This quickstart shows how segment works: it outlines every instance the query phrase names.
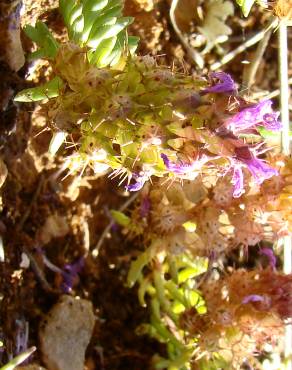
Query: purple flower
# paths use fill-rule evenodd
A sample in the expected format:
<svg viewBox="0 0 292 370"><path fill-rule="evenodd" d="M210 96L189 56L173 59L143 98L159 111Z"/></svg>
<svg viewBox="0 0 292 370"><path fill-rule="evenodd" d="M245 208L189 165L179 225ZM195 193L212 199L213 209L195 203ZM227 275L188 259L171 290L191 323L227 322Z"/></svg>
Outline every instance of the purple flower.
<svg viewBox="0 0 292 370"><path fill-rule="evenodd" d="M128 191L138 191L142 189L145 183L148 179L148 176L144 175L139 175L133 174L133 178L134 178L136 182L128 185L124 188Z"/></svg>
<svg viewBox="0 0 292 370"><path fill-rule="evenodd" d="M249 146L244 146L235 149L236 158L247 166L248 169L251 173L255 180L258 185L262 184L265 180L278 175L278 171L268 165L262 160L255 157L251 151L248 147Z"/></svg>
<svg viewBox="0 0 292 370"><path fill-rule="evenodd" d="M84 266L85 262L84 257L80 257L77 261L72 264L66 264L63 269L60 268L52 263L46 256L43 250L39 247L35 248L39 254L40 253L42 257L45 266L47 267L52 271L57 273L61 275L63 279L63 281L61 285L62 290L66 293L70 292L74 284L74 282L78 275L82 270Z"/></svg>
<svg viewBox="0 0 292 370"><path fill-rule="evenodd" d="M140 209L140 214L142 218L147 217L147 216L149 213L151 206L150 200L148 196L147 196L143 197L143 198L141 202Z"/></svg>
<svg viewBox="0 0 292 370"><path fill-rule="evenodd" d="M259 295L253 294L251 295L249 295L243 298L245 299L242 300L242 304L247 304L251 302L262 302L266 299L264 297Z"/></svg>
<svg viewBox="0 0 292 370"><path fill-rule="evenodd" d="M244 187L243 174L241 166L236 166L234 169L233 176L231 181L234 186L233 196L236 198L240 197L244 192Z"/></svg>
<svg viewBox="0 0 292 370"><path fill-rule="evenodd" d="M238 113L228 120L225 125L233 132L239 132L244 130L253 128L257 126L264 126L267 130L276 131L281 130L282 126L281 122L278 119L279 113L273 111L271 107L273 102L270 100L265 100L254 106L244 109Z"/></svg>
<svg viewBox="0 0 292 370"><path fill-rule="evenodd" d="M220 82L214 85L203 90L203 93L233 93L237 91L236 85L230 75L224 72L212 72L211 74L210 72L210 77L214 79L218 79Z"/></svg>
<svg viewBox="0 0 292 370"><path fill-rule="evenodd" d="M249 170L253 176L257 184L262 184L265 180L278 175L278 171L271 167L261 160L257 158L253 158L252 160L249 160L245 162Z"/></svg>
<svg viewBox="0 0 292 370"><path fill-rule="evenodd" d="M169 171L179 175L181 175L189 173L199 168L198 165L198 161L194 161L194 162L190 164L180 163L175 163L171 162L166 154L162 153L161 156L166 167Z"/></svg>
<svg viewBox="0 0 292 370"><path fill-rule="evenodd" d="M278 175L278 171L267 164L262 160L258 158L253 154L251 150L246 144L242 146L234 149L236 161L232 164L233 172L233 176L231 181L234 186L233 195L236 198L240 197L244 192L244 181L243 168L245 165L252 175L254 179L257 184L262 184L265 180Z"/></svg>
<svg viewBox="0 0 292 370"><path fill-rule="evenodd" d="M82 255L77 261L72 264L67 264L64 266L64 270L62 270L61 274L63 278L63 282L61 286L64 292L66 293L70 292L74 284L75 279L79 276L78 275L82 270L84 266L85 262L84 258Z"/></svg>
<svg viewBox="0 0 292 370"><path fill-rule="evenodd" d="M275 269L276 267L276 261L277 263L276 257L272 249L268 248L261 248L260 250L260 254L264 255L269 259L269 263L272 269Z"/></svg>

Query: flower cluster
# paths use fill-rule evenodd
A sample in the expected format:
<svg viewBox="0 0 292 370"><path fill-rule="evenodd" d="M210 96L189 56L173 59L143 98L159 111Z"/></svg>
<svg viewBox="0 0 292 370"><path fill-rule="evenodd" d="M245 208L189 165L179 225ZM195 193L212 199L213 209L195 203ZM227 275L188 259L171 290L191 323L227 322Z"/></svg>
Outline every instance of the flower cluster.
<svg viewBox="0 0 292 370"><path fill-rule="evenodd" d="M206 352L209 360L216 354L234 364L239 364L249 359L255 362L254 355L269 343L275 346L283 331L283 322L292 317L291 302L291 288L292 276L282 274L268 268L263 270L235 270L230 274L216 281L206 283L201 287L207 310L205 314L200 314L193 309L186 311L182 314L180 324L190 337L197 336L200 350Z"/></svg>
<svg viewBox="0 0 292 370"><path fill-rule="evenodd" d="M194 180L200 174L218 173L223 175L233 173L232 181L234 185L233 197L240 197L244 192L244 173L247 168L258 185L278 173L272 168L261 158L260 145L262 141L257 128L262 127L276 132L281 129L281 124L278 120L278 114L271 109L272 102L268 100L253 105L238 96L236 85L230 76L223 72L215 72L211 74L211 86L208 87L205 79L186 75L158 65L153 57L129 57L120 70L109 68L98 68L88 62L85 51L77 46L69 43L60 46L54 65L54 72L63 82L63 86L58 97L49 100L47 105L48 115L54 128L68 133L77 150L68 161L71 171L82 170L89 164L97 174L111 168L114 176L121 176L121 181L128 181L126 189L130 191L139 191L152 176ZM256 147L250 145L241 138L249 134L258 137L258 143Z"/></svg>

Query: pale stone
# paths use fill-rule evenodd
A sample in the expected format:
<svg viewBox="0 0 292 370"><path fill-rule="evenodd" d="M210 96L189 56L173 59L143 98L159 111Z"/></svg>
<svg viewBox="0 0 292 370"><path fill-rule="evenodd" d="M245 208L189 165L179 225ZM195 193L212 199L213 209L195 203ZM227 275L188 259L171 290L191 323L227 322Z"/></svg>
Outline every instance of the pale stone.
<svg viewBox="0 0 292 370"><path fill-rule="evenodd" d="M60 300L51 310L41 325L39 334L41 351L43 360L48 370L84 370L85 352L91 338L95 322L95 317L93 311L92 303L83 299L76 299L70 296L65 295Z"/></svg>

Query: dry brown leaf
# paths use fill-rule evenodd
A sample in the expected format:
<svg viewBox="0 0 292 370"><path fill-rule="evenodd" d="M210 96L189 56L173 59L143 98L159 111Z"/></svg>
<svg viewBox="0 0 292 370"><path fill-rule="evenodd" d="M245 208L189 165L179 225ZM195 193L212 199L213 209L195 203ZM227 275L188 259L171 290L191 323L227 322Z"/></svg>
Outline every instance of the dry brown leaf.
<svg viewBox="0 0 292 370"><path fill-rule="evenodd" d="M206 6L206 10L204 20L202 26L198 27L198 31L206 38L206 46L203 52L205 53L209 51L217 44L226 41L228 37L232 32L231 28L225 24L226 19L234 13L234 7L232 3L228 0L208 0Z"/></svg>
<svg viewBox="0 0 292 370"><path fill-rule="evenodd" d="M175 16L176 22L180 30L185 33L190 33L191 23L196 21L198 17L196 16L197 10L200 4L200 0L179 0L177 4L175 12Z"/></svg>

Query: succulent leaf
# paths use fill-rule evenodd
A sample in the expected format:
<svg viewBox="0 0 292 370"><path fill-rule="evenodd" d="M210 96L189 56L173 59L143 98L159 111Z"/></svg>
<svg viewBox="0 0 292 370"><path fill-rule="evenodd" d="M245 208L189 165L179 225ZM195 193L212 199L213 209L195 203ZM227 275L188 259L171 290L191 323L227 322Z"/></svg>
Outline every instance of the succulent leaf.
<svg viewBox="0 0 292 370"><path fill-rule="evenodd" d="M137 48L138 42L138 38L134 37L128 37L126 31L126 27L133 22L133 18L129 17L122 17L123 0L87 0L82 1L72 0L68 1L64 0L60 0L60 9L67 27L70 40L82 47L87 47L90 63L99 67L103 67L109 65L116 65L124 54L133 54Z"/></svg>
<svg viewBox="0 0 292 370"><path fill-rule="evenodd" d="M236 0L237 3L240 7L244 16L246 17L248 16L250 12L252 7L256 1L257 0Z"/></svg>
<svg viewBox="0 0 292 370"><path fill-rule="evenodd" d="M14 100L20 102L25 102L40 101L45 99L54 98L58 96L61 88L62 88L63 84L62 80L58 77L55 77L50 81L40 86L23 90L17 94Z"/></svg>
<svg viewBox="0 0 292 370"><path fill-rule="evenodd" d="M45 23L38 21L34 27L30 25L25 25L24 30L28 37L37 44L40 48L35 52L30 55L30 59L43 58L54 59L57 53L59 45L49 30Z"/></svg>

